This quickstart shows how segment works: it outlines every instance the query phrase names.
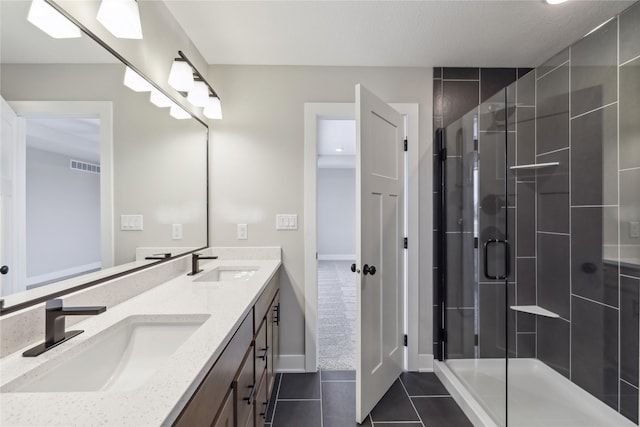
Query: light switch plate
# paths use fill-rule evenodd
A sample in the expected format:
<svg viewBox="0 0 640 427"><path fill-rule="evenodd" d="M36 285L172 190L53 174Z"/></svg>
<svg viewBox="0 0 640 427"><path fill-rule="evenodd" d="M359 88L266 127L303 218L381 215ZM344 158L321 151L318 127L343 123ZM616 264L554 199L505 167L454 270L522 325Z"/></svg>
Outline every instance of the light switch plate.
<svg viewBox="0 0 640 427"><path fill-rule="evenodd" d="M143 231L143 215L121 215L121 231Z"/></svg>
<svg viewBox="0 0 640 427"><path fill-rule="evenodd" d="M629 231L630 238L640 238L640 221L630 221L630 233Z"/></svg>
<svg viewBox="0 0 640 427"><path fill-rule="evenodd" d="M276 230L297 230L298 226L297 225L297 214L276 214Z"/></svg>

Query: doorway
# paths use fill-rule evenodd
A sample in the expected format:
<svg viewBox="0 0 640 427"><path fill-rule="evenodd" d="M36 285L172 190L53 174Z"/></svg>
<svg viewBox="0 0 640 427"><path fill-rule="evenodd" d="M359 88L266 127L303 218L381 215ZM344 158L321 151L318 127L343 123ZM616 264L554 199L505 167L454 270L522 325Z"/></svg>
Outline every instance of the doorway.
<svg viewBox="0 0 640 427"><path fill-rule="evenodd" d="M356 370L356 277L350 270L351 264L355 262L355 213L356 179L355 175L356 123L351 119L333 119L323 118L318 120L317 129L317 211L318 261L317 265L318 305L318 368L324 370Z"/></svg>
<svg viewBox="0 0 640 427"><path fill-rule="evenodd" d="M317 271L319 258L317 229L318 215L317 197L318 187L318 175L317 131L319 120L353 120L355 116L355 105L351 103L305 103L305 162L304 203L305 219L304 223L305 243L305 339L304 372L316 372L318 368L318 276ZM419 314L418 300L420 256L419 237L418 189L419 185L418 169L420 157L418 143L418 123L419 111L418 104L395 104L390 105L404 116L406 133L409 141L406 155L405 198L406 203L405 234L411 237L405 256L405 264L406 291L404 329L408 337L404 365L408 371L427 370L432 369L432 357L419 356L418 334Z"/></svg>

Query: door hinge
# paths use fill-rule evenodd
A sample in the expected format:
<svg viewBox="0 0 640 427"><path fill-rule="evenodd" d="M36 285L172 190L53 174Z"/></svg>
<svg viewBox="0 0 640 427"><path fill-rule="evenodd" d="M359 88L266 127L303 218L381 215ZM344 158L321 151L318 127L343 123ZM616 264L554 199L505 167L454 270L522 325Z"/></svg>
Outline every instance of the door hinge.
<svg viewBox="0 0 640 427"><path fill-rule="evenodd" d="M408 249L408 239L406 236L403 241L403 243L404 249Z"/></svg>
<svg viewBox="0 0 640 427"><path fill-rule="evenodd" d="M476 237L474 237L474 248L476 248L477 250L479 243L478 238Z"/></svg>
<svg viewBox="0 0 640 427"><path fill-rule="evenodd" d="M479 344L479 338L478 334L475 334L474 337L474 342L475 344L473 345L478 346Z"/></svg>
<svg viewBox="0 0 640 427"><path fill-rule="evenodd" d="M447 153L446 148L442 148L439 153L439 160L442 162L446 161L447 157Z"/></svg>
<svg viewBox="0 0 640 427"><path fill-rule="evenodd" d="M407 152L408 150L408 141L406 137L404 140L404 151Z"/></svg>
<svg viewBox="0 0 640 427"><path fill-rule="evenodd" d="M447 342L447 335L445 329L440 329L439 334L439 341L443 342Z"/></svg>
<svg viewBox="0 0 640 427"><path fill-rule="evenodd" d="M405 333L403 342L405 347L409 346L408 345L408 335L406 334Z"/></svg>

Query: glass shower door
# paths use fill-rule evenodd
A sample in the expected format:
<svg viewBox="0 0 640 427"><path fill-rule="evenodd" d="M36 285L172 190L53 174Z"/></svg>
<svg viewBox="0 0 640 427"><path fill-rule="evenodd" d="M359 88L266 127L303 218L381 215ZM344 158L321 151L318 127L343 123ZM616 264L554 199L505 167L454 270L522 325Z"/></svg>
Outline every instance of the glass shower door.
<svg viewBox="0 0 640 427"><path fill-rule="evenodd" d="M515 157L509 149L514 140L509 129L514 110L508 103L509 91L501 91L447 127L443 133L447 156L442 165L445 185L444 251L446 264L443 318L444 322L444 358L448 367L463 384L485 408L490 417L500 426L507 426L507 371L508 357L515 347L515 336L513 327L515 316L509 307L515 304L511 273L513 262L508 242L512 225L509 218L514 202L512 189L514 181L508 167Z"/></svg>

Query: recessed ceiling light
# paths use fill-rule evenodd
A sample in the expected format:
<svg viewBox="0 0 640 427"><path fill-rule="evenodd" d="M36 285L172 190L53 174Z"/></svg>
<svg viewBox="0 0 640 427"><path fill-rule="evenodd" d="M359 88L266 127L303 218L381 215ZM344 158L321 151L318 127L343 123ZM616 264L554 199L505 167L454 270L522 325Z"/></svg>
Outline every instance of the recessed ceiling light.
<svg viewBox="0 0 640 427"><path fill-rule="evenodd" d="M565 2L568 0L545 0L547 4L554 5L560 4Z"/></svg>
<svg viewBox="0 0 640 427"><path fill-rule="evenodd" d="M343 152L343 148L336 148L335 151L339 153Z"/></svg>

